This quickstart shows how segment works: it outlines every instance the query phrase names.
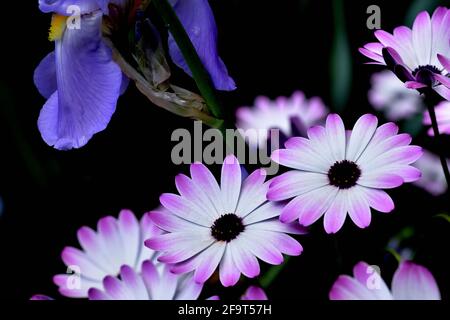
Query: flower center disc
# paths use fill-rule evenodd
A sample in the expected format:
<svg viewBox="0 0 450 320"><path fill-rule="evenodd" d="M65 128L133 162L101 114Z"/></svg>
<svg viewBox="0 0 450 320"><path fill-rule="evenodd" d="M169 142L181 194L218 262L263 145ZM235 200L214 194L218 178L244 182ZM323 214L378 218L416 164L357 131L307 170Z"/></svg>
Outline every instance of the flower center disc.
<svg viewBox="0 0 450 320"><path fill-rule="evenodd" d="M328 171L328 176L330 184L339 188L340 189L348 189L356 185L356 183L361 175L361 171L356 163L347 160L343 160L335 163Z"/></svg>
<svg viewBox="0 0 450 320"><path fill-rule="evenodd" d="M441 74L441 72L436 66L430 65L426 65L424 66L420 66L413 71L412 74L416 79L417 81L425 84L429 86L435 85L434 84L435 80L434 78L434 74Z"/></svg>
<svg viewBox="0 0 450 320"><path fill-rule="evenodd" d="M246 229L242 222L242 219L232 213L228 213L230 214L225 214L216 220L211 228L211 235L218 241L222 241L229 242L234 239L242 232Z"/></svg>

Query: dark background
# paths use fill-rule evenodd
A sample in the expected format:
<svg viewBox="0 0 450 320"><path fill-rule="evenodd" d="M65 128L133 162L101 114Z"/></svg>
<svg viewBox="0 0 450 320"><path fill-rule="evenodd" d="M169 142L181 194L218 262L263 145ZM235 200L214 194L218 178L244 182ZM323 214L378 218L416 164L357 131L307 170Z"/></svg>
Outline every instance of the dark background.
<svg viewBox="0 0 450 320"><path fill-rule="evenodd" d="M0 194L2 205L0 220L0 297L25 300L35 293L42 293L60 298L51 276L66 271L59 254L65 245L77 246L76 231L83 225L95 227L98 219L106 215L117 216L121 208L130 208L139 216L157 206L160 193L175 191L174 176L180 172L188 173L188 166L173 166L169 155L174 144L170 141L172 130L182 127L193 130L192 121L179 118L151 104L132 85L121 99L108 129L96 135L83 149L67 152L57 151L46 145L40 137L36 123L40 109L45 101L35 89L32 79L34 68L54 46L47 39L50 16L39 12L37 0L6 4L2 16L0 107ZM309 96L319 96L333 109L333 103L330 93L330 83L342 80L330 77L330 54L334 37L333 1L303 0L267 1L255 0L210 0L219 27L220 53L238 86L235 92L220 94L228 116L232 121L235 107L251 104L256 96L265 95L274 98L301 89ZM372 225L361 231L348 218L343 229L336 235L325 235L321 220L312 229L309 235L299 237L304 249L302 256L293 258L267 292L270 298L327 299L329 290L339 273L350 273L354 264L360 260L379 265L388 284L396 267L395 260L385 249L389 240L407 227L414 228L414 234L405 244L416 252L415 260L431 270L439 284L443 298L449 299L450 292L448 255L449 225L445 220L432 217L442 212L449 198L435 198L411 185L405 185L389 192L397 206L392 214L373 213ZM367 101L370 75L379 68L362 64L367 60L358 53L357 48L374 39L373 31L366 29L366 8L374 3L381 7L383 29L390 31L396 26L403 24L412 1L353 1L344 1L345 26L350 47L353 76L350 98L341 114L349 127L362 113L373 112ZM203 297L218 293L227 297L238 296L245 288L241 287L225 290L216 284L205 287ZM414 143L437 152L437 147L421 130ZM176 81L185 87L194 88L192 80L173 66ZM450 157L450 141L447 135L445 149Z"/></svg>

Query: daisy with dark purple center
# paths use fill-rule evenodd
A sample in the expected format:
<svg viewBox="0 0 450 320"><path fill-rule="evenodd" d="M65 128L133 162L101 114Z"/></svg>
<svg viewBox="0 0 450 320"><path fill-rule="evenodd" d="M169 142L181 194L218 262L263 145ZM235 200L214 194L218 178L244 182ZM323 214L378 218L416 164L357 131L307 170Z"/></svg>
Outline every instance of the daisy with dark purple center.
<svg viewBox="0 0 450 320"><path fill-rule="evenodd" d="M266 196L270 183L265 181L265 170L257 170L242 181L240 164L234 156L230 155L225 159L222 169L220 187L210 171L203 165L199 163L191 165L191 178L181 174L176 177L176 185L180 195L172 194L163 194L159 199L167 212L149 212L150 219L167 233L151 237L144 243L150 248L163 252L158 260L165 263L172 264L171 271L178 274L194 271L195 282L204 283L219 268L220 281L225 286L235 285L239 280L241 273L250 278L257 277L260 273L258 258L270 264L278 265L283 262L283 254L298 255L302 252L302 246L286 233L301 234L305 231L297 225L283 224L278 219L281 209L278 205L267 201Z"/></svg>
<svg viewBox="0 0 450 320"><path fill-rule="evenodd" d="M441 297L439 289L433 276L428 269L409 261L403 261L400 264L393 277L391 289L390 291L385 282L373 267L364 262L360 262L353 268L353 277L346 275L339 276L332 288L329 294L330 300L440 300Z"/></svg>
<svg viewBox="0 0 450 320"><path fill-rule="evenodd" d="M327 116L326 127L318 126L308 129L308 138L294 137L285 142L285 148L272 152L272 160L287 167L294 169L273 179L267 196L268 200L277 201L292 199L284 208L280 216L281 222L291 222L297 219L301 225L310 226L324 214L324 226L327 233L334 233L340 230L348 213L355 224L362 229L371 223L371 207L384 213L394 210L394 203L388 194L381 189L395 188L406 182L411 182L420 178L420 171L410 165L422 155L422 149L417 146L410 146L411 138L408 134L397 134L399 128L393 123L388 123L378 127L378 118L369 114L362 116L356 123L352 131L346 131L342 120L336 113Z"/></svg>
<svg viewBox="0 0 450 320"><path fill-rule="evenodd" d="M144 240L161 232L145 214L139 222L131 211L121 210L118 219L108 216L99 220L97 232L88 227L83 227L79 229L77 234L82 250L72 247L66 247L62 253L62 260L73 272L66 274L61 274L54 277L55 284L59 286L59 291L63 296L80 298L87 297L89 288L103 288L103 281L106 276L116 277L120 272L123 265L127 265L135 271L140 272L143 261L154 258L155 252L144 246ZM75 277L79 277L79 281Z"/></svg>
<svg viewBox="0 0 450 320"><path fill-rule="evenodd" d="M361 53L373 60L375 64L386 65L404 82L408 88L416 89L431 88L448 100L450 100L450 80L448 76L450 61L450 11L444 7L439 7L434 12L431 19L427 11L422 12L416 17L411 31L408 27L402 26L395 28L393 34L380 30L376 31L375 35L379 42L369 43L359 50Z"/></svg>

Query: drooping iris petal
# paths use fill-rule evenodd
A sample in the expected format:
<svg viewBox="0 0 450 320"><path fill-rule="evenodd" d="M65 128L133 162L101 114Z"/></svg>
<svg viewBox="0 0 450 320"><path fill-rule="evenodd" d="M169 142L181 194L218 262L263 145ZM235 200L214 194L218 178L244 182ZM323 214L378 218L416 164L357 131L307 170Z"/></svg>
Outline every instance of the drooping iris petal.
<svg viewBox="0 0 450 320"><path fill-rule="evenodd" d="M98 12L83 17L81 29L65 29L61 39L55 41L55 54L57 81L57 91L52 94L41 111L38 124L42 136L46 143L58 149L64 150L81 147L86 144L94 134L105 129L114 113L122 82L122 74L119 66L112 61L111 50L102 42L101 33L102 14ZM47 93L48 88L42 92Z"/></svg>
<svg viewBox="0 0 450 320"><path fill-rule="evenodd" d="M236 88L234 81L228 74L227 68L218 54L217 43L217 28L212 10L207 0L172 0L171 2L177 15L188 34L202 62L209 73L216 88L220 90L230 91ZM169 52L174 63L185 71L187 74L192 75L192 74L180 50L172 36L169 34Z"/></svg>
<svg viewBox="0 0 450 320"><path fill-rule="evenodd" d="M56 69L55 58L55 53L51 52L42 60L36 69L34 75L34 82L40 94L46 98L49 98L57 89Z"/></svg>

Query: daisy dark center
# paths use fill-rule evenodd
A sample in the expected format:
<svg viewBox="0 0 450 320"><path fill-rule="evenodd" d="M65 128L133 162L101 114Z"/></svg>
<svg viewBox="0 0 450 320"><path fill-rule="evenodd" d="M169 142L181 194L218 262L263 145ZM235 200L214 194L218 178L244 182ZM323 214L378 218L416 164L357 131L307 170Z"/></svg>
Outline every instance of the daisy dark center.
<svg viewBox="0 0 450 320"><path fill-rule="evenodd" d="M338 187L340 189L348 189L356 185L356 183L361 175L361 171L356 163L347 160L343 160L335 163L328 171L328 177L331 185Z"/></svg>
<svg viewBox="0 0 450 320"><path fill-rule="evenodd" d="M241 218L236 215L232 213L228 213L223 215L214 222L211 228L211 235L218 241L222 241L229 242L234 239L242 232L245 230L245 226L244 226Z"/></svg>
<svg viewBox="0 0 450 320"><path fill-rule="evenodd" d="M434 74L441 74L441 71L436 66L430 65L426 65L424 66L420 66L413 71L412 74L416 79L419 82L431 86L435 84Z"/></svg>

